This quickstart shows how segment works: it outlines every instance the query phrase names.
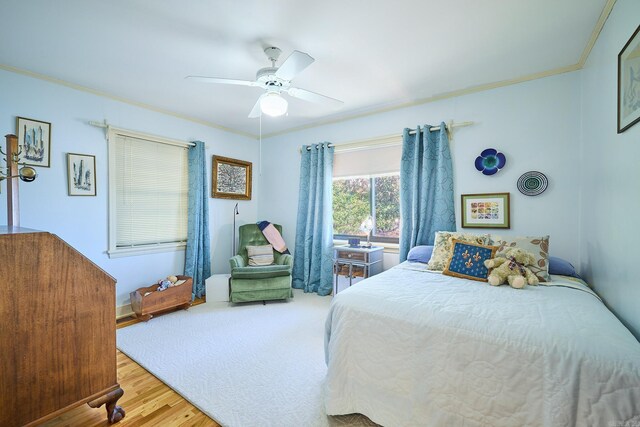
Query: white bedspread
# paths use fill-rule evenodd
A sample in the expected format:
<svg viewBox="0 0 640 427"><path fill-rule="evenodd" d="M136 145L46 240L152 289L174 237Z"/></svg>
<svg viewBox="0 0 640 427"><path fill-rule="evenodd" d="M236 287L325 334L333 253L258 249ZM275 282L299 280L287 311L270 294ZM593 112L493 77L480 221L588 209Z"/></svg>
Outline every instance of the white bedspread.
<svg viewBox="0 0 640 427"><path fill-rule="evenodd" d="M578 285L582 290L559 286L529 286L521 290L450 277L404 263L341 292L334 298L326 323L325 352L328 368L325 384L325 404L328 415L360 413L385 426L612 426L640 425L640 344L633 336L588 288ZM553 275L553 284L577 287L575 282Z"/></svg>

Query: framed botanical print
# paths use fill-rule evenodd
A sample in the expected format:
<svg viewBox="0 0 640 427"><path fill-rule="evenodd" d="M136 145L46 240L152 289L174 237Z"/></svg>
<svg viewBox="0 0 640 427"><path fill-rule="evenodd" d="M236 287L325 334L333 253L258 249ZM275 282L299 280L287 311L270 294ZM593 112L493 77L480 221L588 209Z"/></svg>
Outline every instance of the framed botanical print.
<svg viewBox="0 0 640 427"><path fill-rule="evenodd" d="M17 129L18 143L20 155L20 162L31 166L46 167L50 167L51 123L21 117L17 117Z"/></svg>
<svg viewBox="0 0 640 427"><path fill-rule="evenodd" d="M487 193L485 194L465 194L461 195L461 202L462 228L510 228L510 208L509 204L510 198L510 193Z"/></svg>
<svg viewBox="0 0 640 427"><path fill-rule="evenodd" d="M67 156L68 178L68 196L96 196L96 173L95 156L82 154L68 153Z"/></svg>
<svg viewBox="0 0 640 427"><path fill-rule="evenodd" d="M622 133L640 121L640 25L620 52L618 58L618 133Z"/></svg>
<svg viewBox="0 0 640 427"><path fill-rule="evenodd" d="M250 162L214 155L212 162L212 197L230 199L247 200L251 200L252 180L252 163Z"/></svg>

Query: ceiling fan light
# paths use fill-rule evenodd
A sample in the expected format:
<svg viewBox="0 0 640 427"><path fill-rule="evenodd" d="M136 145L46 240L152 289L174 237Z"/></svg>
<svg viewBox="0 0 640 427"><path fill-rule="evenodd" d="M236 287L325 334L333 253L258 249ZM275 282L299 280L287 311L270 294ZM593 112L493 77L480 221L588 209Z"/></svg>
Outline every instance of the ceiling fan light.
<svg viewBox="0 0 640 427"><path fill-rule="evenodd" d="M275 92L270 92L261 97L260 102L260 106L262 113L273 117L277 117L282 115L286 113L288 106L288 102L279 94Z"/></svg>

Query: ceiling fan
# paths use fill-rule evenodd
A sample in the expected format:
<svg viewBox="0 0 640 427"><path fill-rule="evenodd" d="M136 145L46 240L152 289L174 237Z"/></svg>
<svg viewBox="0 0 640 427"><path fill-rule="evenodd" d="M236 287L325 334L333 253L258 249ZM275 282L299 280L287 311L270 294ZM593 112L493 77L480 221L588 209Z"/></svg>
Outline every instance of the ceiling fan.
<svg viewBox="0 0 640 427"><path fill-rule="evenodd" d="M335 107L341 106L344 102L307 90L291 86L292 79L316 60L306 53L294 50L280 66L276 68L276 63L281 53L281 49L274 47L268 47L263 50L273 65L258 70L255 81L241 80L201 76L187 76L186 79L207 83L217 83L258 87L266 91L258 99L248 117L253 118L259 117L263 113L275 117L286 113L288 105L286 99L282 97L282 93L310 102Z"/></svg>

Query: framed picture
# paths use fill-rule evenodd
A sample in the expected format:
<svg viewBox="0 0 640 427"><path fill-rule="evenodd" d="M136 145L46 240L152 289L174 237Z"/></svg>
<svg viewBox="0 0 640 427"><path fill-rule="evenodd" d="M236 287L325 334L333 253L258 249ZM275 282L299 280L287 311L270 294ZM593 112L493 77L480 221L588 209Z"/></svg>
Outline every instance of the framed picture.
<svg viewBox="0 0 640 427"><path fill-rule="evenodd" d="M50 167L51 123L21 117L17 117L17 124L16 124L20 157L20 162L31 166L46 167Z"/></svg>
<svg viewBox="0 0 640 427"><path fill-rule="evenodd" d="M67 153L68 179L68 196L96 196L96 173L95 156L82 154Z"/></svg>
<svg viewBox="0 0 640 427"><path fill-rule="evenodd" d="M461 195L462 228L510 228L510 193L493 193L491 194L465 194Z"/></svg>
<svg viewBox="0 0 640 427"><path fill-rule="evenodd" d="M618 133L621 133L640 121L640 26L639 26L618 55Z"/></svg>
<svg viewBox="0 0 640 427"><path fill-rule="evenodd" d="M252 178L252 163L240 160L224 157L214 155L212 163L212 197L217 198L247 200L251 200Z"/></svg>

